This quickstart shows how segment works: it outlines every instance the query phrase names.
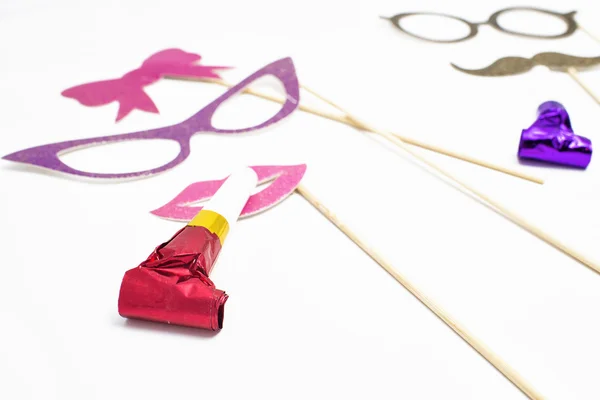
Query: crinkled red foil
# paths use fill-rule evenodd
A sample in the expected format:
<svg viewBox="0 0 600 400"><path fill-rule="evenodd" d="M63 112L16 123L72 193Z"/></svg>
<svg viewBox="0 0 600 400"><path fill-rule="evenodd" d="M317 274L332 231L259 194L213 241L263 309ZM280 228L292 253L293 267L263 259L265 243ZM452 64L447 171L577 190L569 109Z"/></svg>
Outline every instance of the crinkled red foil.
<svg viewBox="0 0 600 400"><path fill-rule="evenodd" d="M186 226L175 234L169 241L158 246L148 258L137 267L126 272L121 285L118 306L119 314L124 317L155 321L216 331L222 329L224 305L228 297L223 291L217 289L209 276L221 249L219 237L202 226Z"/></svg>

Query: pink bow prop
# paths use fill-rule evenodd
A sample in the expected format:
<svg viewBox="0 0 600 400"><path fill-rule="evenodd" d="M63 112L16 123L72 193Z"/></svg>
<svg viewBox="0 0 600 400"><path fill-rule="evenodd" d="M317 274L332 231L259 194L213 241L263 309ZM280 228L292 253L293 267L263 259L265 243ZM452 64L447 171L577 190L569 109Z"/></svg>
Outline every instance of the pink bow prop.
<svg viewBox="0 0 600 400"><path fill-rule="evenodd" d="M252 195L247 202L241 213L240 218L247 217L269 209L282 201L292 193L298 185L303 177L306 170L306 164L287 166L250 166L258 174L258 185L273 181L261 191ZM192 183L173 199L158 209L151 211L151 213L160 217L173 220L188 221L194 217L202 208L202 206L190 206L190 204L206 200L212 197L226 180L227 178L219 180L204 181Z"/></svg>
<svg viewBox="0 0 600 400"><path fill-rule="evenodd" d="M127 73L122 78L93 82L72 87L63 91L62 95L76 100L84 106L98 106L108 104L114 101L120 103L116 122L122 119L135 109L155 113L159 112L153 101L145 92L143 88L157 81L163 76L190 78L206 78L221 79L215 70L228 69L232 67L216 66L205 66L196 64L202 59L200 55L186 52L175 48L161 51L149 57L139 68Z"/></svg>

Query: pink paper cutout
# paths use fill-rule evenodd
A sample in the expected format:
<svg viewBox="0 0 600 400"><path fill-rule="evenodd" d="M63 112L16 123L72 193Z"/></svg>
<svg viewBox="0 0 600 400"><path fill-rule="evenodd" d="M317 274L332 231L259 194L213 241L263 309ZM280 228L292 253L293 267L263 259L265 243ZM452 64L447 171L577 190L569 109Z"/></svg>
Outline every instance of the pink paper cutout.
<svg viewBox="0 0 600 400"><path fill-rule="evenodd" d="M153 113L159 113L155 104L145 92L143 88L157 81L164 76L192 78L202 78L221 79L215 70L228 69L232 67L216 66L207 66L195 64L201 60L200 55L173 48L155 53L143 62L142 66L116 79L93 82L72 87L63 91L61 94L66 97L75 99L81 104L87 106L96 106L105 105L117 100L119 108L116 120L118 122L135 109Z"/></svg>
<svg viewBox="0 0 600 400"><path fill-rule="evenodd" d="M303 177L306 170L306 164L289 166L250 166L258 175L258 185L274 180L273 182L258 193L251 195L241 213L240 218L251 216L266 210L281 202L295 190ZM204 207L200 206L187 206L195 202L207 200L214 195L226 179L196 182L189 185L173 199L161 207L150 212L153 214L163 218L182 221L189 221Z"/></svg>

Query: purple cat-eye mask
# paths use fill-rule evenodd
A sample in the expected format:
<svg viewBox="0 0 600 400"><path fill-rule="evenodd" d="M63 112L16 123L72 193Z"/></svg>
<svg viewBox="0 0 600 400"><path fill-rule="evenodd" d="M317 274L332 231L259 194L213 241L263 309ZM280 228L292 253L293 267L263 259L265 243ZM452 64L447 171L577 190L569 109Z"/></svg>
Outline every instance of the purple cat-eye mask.
<svg viewBox="0 0 600 400"><path fill-rule="evenodd" d="M151 176L171 169L183 162L191 153L190 142L191 137L198 133L235 134L255 131L268 127L290 115L299 106L299 85L294 66L291 58L284 58L267 65L228 90L214 101L189 118L177 124L165 127L136 132L68 141L33 147L4 156L2 159L31 165L81 177L110 179L139 178ZM180 148L179 154L171 161L159 167L143 171L120 173L99 173L82 171L68 166L60 160L59 155L66 152L77 150L90 146L107 144L130 140L147 140L149 139L164 139L176 141ZM239 129L219 129L214 127L211 122L212 117L220 105L242 91L253 82L266 75L271 75L275 77L282 83L286 93L285 102L277 113L267 121L255 126Z"/></svg>

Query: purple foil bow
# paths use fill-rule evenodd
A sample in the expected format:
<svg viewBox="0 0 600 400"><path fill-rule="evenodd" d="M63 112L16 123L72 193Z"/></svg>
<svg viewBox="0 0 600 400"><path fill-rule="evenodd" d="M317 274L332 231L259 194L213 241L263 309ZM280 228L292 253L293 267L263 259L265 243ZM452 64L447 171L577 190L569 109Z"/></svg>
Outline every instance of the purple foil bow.
<svg viewBox="0 0 600 400"><path fill-rule="evenodd" d="M538 108L536 121L528 128L522 131L518 154L519 158L536 160L550 163L576 167L585 169L590 163L592 152L592 144L590 139L576 135L573 131L568 113L562 104L554 101L549 101L541 104Z"/></svg>

